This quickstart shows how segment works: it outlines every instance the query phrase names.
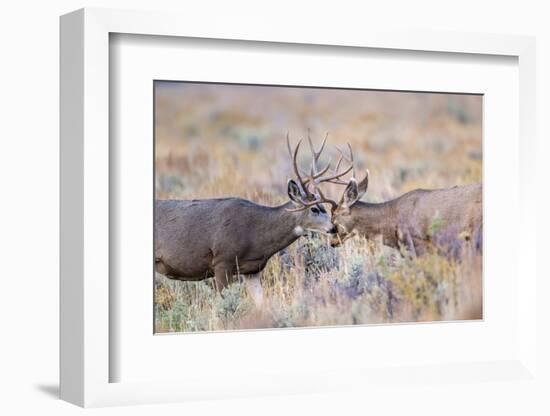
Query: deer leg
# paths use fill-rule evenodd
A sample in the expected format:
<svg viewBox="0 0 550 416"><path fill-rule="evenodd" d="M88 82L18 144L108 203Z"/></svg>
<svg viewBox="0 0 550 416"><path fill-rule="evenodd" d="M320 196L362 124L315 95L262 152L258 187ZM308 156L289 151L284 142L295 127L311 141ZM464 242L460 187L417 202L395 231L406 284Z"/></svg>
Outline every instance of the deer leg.
<svg viewBox="0 0 550 416"><path fill-rule="evenodd" d="M263 302L263 291L260 277L260 273L256 273L256 274L245 277L245 284L247 292L254 302L257 309L261 309Z"/></svg>
<svg viewBox="0 0 550 416"><path fill-rule="evenodd" d="M228 268L225 264L221 264L216 266L214 270L214 274L215 286L218 293L222 293L223 289L227 287L230 281L229 273L231 273L231 268Z"/></svg>
<svg viewBox="0 0 550 416"><path fill-rule="evenodd" d="M397 230L397 247L400 253L404 258L408 258L410 260L414 259L417 255L413 239L409 231L405 229L405 233L400 227Z"/></svg>

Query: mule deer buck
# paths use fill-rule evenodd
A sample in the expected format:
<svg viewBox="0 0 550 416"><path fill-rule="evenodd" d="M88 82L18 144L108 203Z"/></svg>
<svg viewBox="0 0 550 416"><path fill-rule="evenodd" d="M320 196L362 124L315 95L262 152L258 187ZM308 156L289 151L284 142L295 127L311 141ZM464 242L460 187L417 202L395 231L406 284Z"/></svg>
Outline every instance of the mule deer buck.
<svg viewBox="0 0 550 416"><path fill-rule="evenodd" d="M397 198L381 203L373 203L361 202L360 199L366 194L369 182L369 173L367 169L364 178L357 182L354 168L352 178L346 182L336 173L343 156L353 167L353 151L348 143L349 157L345 157L343 153L333 175L328 177L318 177L314 182L314 187L322 198L330 204L332 220L339 232L331 237L331 246L336 247L348 239L356 235L365 237L369 240L381 238L383 244L395 248L412 256L424 254L428 246L436 246L449 243L444 241L436 241L433 228L438 228L442 236L446 230L452 239L457 237L472 241L476 248L481 249L482 227L482 185L478 184L431 190L419 189L408 192ZM347 186L338 203L325 197L319 186L323 181Z"/></svg>
<svg viewBox="0 0 550 416"><path fill-rule="evenodd" d="M297 158L301 140L291 154L293 166L297 180L289 179L287 186L289 201L282 205L273 207L260 205L242 198L229 198L194 200L157 200L155 204L155 266L157 271L172 279L187 281L198 281L214 276L216 289L221 292L233 279L234 274L244 275L248 291L257 305L261 303L261 287L259 273L263 270L271 256L291 244L308 230L326 233L335 233L336 229L323 205L324 201L321 197L310 190L308 184L326 172L326 168L320 174L305 178L301 175L298 167ZM315 162L319 157L326 142L326 137L317 153L311 146ZM290 143L287 135L287 144L290 150Z"/></svg>

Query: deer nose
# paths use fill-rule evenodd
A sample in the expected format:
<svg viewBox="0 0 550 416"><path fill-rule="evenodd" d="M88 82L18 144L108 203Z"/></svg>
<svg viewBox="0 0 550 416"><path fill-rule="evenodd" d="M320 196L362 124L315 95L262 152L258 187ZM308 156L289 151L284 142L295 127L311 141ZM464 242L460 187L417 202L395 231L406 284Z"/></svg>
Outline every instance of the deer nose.
<svg viewBox="0 0 550 416"><path fill-rule="evenodd" d="M337 227L333 225L329 230L328 233L331 234L336 234L338 230L337 231Z"/></svg>

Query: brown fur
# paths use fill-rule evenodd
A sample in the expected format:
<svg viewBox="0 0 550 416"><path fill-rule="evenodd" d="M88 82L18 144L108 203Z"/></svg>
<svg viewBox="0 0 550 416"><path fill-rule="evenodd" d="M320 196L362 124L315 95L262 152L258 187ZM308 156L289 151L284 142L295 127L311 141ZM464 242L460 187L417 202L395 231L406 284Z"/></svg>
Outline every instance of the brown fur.
<svg viewBox="0 0 550 416"><path fill-rule="evenodd" d="M357 201L366 192L367 180L363 190L359 189L354 202L353 194L346 196L350 186L344 191L344 195L337 208L333 210L332 218L339 231L337 236L332 239L332 244L336 246L353 235L359 235L371 239L382 237L383 244L400 249L404 247L415 254L422 254L425 250L427 243L431 241L432 236L430 228L435 221L440 221L442 229L454 229L457 234L469 240L476 232L481 232L482 222L482 184L476 184L445 189L429 190L418 189L407 193L395 199L382 203L376 204ZM355 186L361 188L361 184Z"/></svg>
<svg viewBox="0 0 550 416"><path fill-rule="evenodd" d="M296 212L287 211L296 207L296 202L291 202L275 207L262 206L247 200L235 198L184 201L186 200L157 200L155 207L155 262L157 271L171 278L181 280L202 280L209 277L215 276L216 285L219 290L227 286L236 272L245 275L260 273L271 256L294 242L301 234L300 230L315 229L325 232L335 232L335 228L330 221L330 217L322 207L317 206Z"/></svg>

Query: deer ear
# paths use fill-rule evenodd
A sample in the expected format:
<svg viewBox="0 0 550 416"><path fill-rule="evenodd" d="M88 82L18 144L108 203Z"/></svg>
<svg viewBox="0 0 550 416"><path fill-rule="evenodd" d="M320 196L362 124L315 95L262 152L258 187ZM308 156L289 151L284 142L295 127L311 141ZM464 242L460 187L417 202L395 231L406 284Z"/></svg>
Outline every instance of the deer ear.
<svg viewBox="0 0 550 416"><path fill-rule="evenodd" d="M366 192L368 188L369 178L369 171L367 168L365 176L358 184L358 199L360 199L363 197Z"/></svg>
<svg viewBox="0 0 550 416"><path fill-rule="evenodd" d="M358 185L355 179L351 178L347 186L344 191L342 199L343 205L344 205L349 208L350 207L358 200L360 196L359 195Z"/></svg>
<svg viewBox="0 0 550 416"><path fill-rule="evenodd" d="M298 184L292 179L291 178L288 182L287 186L287 190L289 198L294 202L300 204L303 199L302 191L301 190Z"/></svg>
<svg viewBox="0 0 550 416"><path fill-rule="evenodd" d="M369 177L369 171L367 170L364 178L359 183L353 178L351 178L344 192L343 197L343 202L348 208L350 207L363 197L366 192L368 187Z"/></svg>

